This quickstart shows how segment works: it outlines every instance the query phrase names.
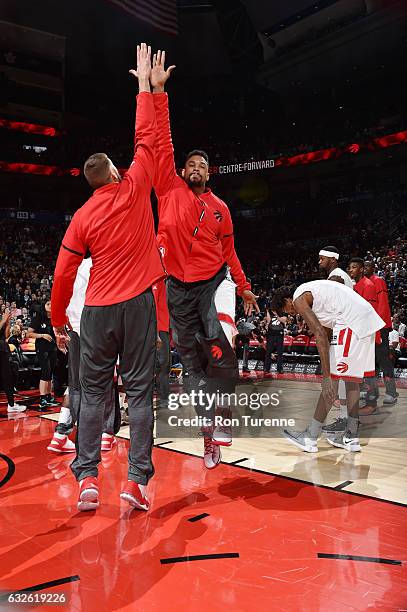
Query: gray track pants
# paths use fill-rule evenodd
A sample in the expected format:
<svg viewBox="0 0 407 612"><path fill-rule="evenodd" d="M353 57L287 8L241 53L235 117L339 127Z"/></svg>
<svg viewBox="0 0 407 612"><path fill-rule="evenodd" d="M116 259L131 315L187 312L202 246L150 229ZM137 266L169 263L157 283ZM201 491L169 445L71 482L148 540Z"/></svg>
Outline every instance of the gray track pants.
<svg viewBox="0 0 407 612"><path fill-rule="evenodd" d="M118 355L120 359L120 373L128 399L130 432L130 441L128 479L145 485L154 473L151 455L153 440L153 409L152 405L154 372L156 351L156 317L154 300L151 290L146 290L143 294L121 303L109 306L85 306L81 318L80 375L81 401L78 420L77 455L71 467L76 479L80 480L88 476L97 476L104 417L104 408L107 396L110 392L114 369Z"/></svg>

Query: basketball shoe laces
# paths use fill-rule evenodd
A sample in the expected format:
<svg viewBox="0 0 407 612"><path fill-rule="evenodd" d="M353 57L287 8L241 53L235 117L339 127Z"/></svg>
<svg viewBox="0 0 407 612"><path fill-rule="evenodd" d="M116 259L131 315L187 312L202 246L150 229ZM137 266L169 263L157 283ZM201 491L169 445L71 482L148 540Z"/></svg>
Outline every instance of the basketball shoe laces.
<svg viewBox="0 0 407 612"><path fill-rule="evenodd" d="M207 435L204 435L204 453L207 454L212 454L214 451L214 444L211 437Z"/></svg>

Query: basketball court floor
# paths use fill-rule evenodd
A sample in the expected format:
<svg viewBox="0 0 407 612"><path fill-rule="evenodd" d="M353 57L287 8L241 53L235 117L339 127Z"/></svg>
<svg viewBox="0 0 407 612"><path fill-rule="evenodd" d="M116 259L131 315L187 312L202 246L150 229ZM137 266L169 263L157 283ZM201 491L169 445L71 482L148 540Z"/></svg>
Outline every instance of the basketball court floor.
<svg viewBox="0 0 407 612"><path fill-rule="evenodd" d="M101 507L97 512L77 513L77 486L69 469L73 455L56 456L45 449L54 429L58 414L41 414L32 410L9 418L2 409L0 423L0 610L17 610L17 605L9 602L11 594L37 597L33 604L24 603L24 609L49 609L39 597L53 596L56 607L74 611L177 611L181 608L196 611L219 610L324 611L367 610L396 611L407 610L407 389L401 389L398 404L390 408L380 407L378 415L361 418L361 453L348 453L321 440L318 454L305 454L288 443L278 431L265 435L241 431L231 448L222 449L223 463L213 471L204 470L202 463L202 441L192 429L188 434L156 437L153 455L156 472L147 489L153 506L148 513L133 511L119 497L121 485L126 479L129 428L122 427L116 448L103 455L100 470ZM279 416L296 415L296 427L305 426L315 405L319 384L308 380L264 379L260 377L244 380L248 392L274 392L282 397Z"/></svg>

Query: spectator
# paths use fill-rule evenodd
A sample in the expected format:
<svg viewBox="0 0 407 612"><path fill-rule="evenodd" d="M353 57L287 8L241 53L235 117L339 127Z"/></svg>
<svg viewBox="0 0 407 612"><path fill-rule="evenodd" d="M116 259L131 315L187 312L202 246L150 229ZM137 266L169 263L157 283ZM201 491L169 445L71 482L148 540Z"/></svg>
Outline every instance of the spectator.
<svg viewBox="0 0 407 612"><path fill-rule="evenodd" d="M30 307L32 302L31 298L30 291L29 289L25 289L24 292L23 297L21 301L20 305L23 309L24 306L26 309Z"/></svg>
<svg viewBox="0 0 407 612"><path fill-rule="evenodd" d="M276 349L277 355L277 373L283 373L283 354L284 332L284 328L287 322L287 316L280 317L273 311L270 313L267 309L266 319L268 323L267 332L267 341L264 370L266 374L270 372L272 354Z"/></svg>
<svg viewBox="0 0 407 612"><path fill-rule="evenodd" d="M51 323L51 302L48 300L39 312L36 313L32 320L30 328L28 330L27 337L36 339L36 351L41 370L39 389L40 393L40 409L45 410L60 404L52 398L51 390L52 384L52 377L55 371L57 363L57 349L53 327Z"/></svg>
<svg viewBox="0 0 407 612"><path fill-rule="evenodd" d="M14 413L21 412L26 410L26 406L15 404L14 399L14 389L12 369L10 363L10 350L6 339L10 334L9 321L10 323L10 313L7 308L0 321L0 387L6 394L8 405L7 409L8 413Z"/></svg>

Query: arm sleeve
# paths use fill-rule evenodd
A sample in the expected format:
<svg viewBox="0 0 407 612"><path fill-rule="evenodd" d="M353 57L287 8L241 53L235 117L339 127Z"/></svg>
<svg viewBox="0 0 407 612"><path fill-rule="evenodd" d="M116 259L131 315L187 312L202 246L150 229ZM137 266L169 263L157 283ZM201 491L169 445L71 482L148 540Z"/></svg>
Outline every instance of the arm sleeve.
<svg viewBox="0 0 407 612"><path fill-rule="evenodd" d="M155 115L154 105L151 92L141 92L137 97L137 103L135 129L135 149L132 164L124 176L121 186L121 189L129 188L129 182L133 191L136 185L138 190L143 187L145 191L149 193L152 187L156 161L156 147L157 127Z"/></svg>
<svg viewBox="0 0 407 612"><path fill-rule="evenodd" d="M54 281L51 296L51 311L52 325L55 327L60 327L66 324L68 320L66 315L66 311L73 293L73 288L78 268L82 261L86 252L86 246L84 241L81 237L76 216L74 216L67 230L61 245L54 273Z"/></svg>
<svg viewBox="0 0 407 612"><path fill-rule="evenodd" d="M389 307L388 290L387 285L384 279L380 279L377 290L377 298L379 310L382 313L387 312L385 311L391 307Z"/></svg>
<svg viewBox="0 0 407 612"><path fill-rule="evenodd" d="M241 264L237 256L234 245L233 229L233 225L229 209L225 205L225 216L222 223L222 233L221 238L223 254L225 260L230 269L232 277L237 286L238 293L241 297L243 291L251 289L251 285L247 280L242 268Z"/></svg>
<svg viewBox="0 0 407 612"><path fill-rule="evenodd" d="M378 309L378 301L377 292L375 287L369 286L370 287L366 288L364 297L372 306L375 310L377 313Z"/></svg>
<svg viewBox="0 0 407 612"><path fill-rule="evenodd" d="M168 99L167 93L153 94L154 105L156 114L157 126L157 136L158 140L156 170L154 181L154 188L158 198L166 194L172 187L177 176L174 158L174 152L171 134Z"/></svg>

